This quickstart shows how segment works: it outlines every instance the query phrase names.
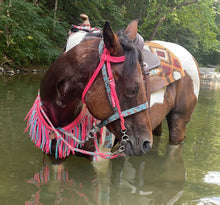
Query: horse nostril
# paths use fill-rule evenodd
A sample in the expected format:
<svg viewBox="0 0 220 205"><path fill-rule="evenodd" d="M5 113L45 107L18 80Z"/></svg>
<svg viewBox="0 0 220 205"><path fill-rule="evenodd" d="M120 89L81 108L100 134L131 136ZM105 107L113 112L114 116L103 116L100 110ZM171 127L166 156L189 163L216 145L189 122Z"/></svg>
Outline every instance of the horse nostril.
<svg viewBox="0 0 220 205"><path fill-rule="evenodd" d="M152 146L150 141L144 141L143 144L143 152L145 153L149 151L150 150Z"/></svg>

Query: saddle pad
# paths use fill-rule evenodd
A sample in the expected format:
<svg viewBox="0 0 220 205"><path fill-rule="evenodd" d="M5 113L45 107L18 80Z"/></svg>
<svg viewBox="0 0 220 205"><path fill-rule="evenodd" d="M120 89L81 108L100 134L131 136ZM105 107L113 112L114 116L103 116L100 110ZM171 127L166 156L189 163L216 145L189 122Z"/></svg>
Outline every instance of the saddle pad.
<svg viewBox="0 0 220 205"><path fill-rule="evenodd" d="M78 32L80 30L85 31L89 33L101 33L101 30L99 28L87 26L80 26L72 25L71 32Z"/></svg>
<svg viewBox="0 0 220 205"><path fill-rule="evenodd" d="M147 45L152 53L153 53L160 59L161 65L156 68L150 70L151 94L152 93L174 82L175 81L180 79L185 76L185 74L181 64L178 58L167 48L155 42L150 42L150 41L145 44L146 45Z"/></svg>

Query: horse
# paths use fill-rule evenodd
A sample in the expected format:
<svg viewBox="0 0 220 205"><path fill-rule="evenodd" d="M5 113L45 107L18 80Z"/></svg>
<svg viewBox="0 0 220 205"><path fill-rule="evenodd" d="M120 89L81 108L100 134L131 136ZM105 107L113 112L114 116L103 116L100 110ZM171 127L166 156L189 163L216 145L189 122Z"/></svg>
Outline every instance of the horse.
<svg viewBox="0 0 220 205"><path fill-rule="evenodd" d="M93 38L85 40L67 52L65 52L56 60L52 64L41 81L40 90L39 94L32 108L28 114L28 127L30 127L30 134L33 142L46 153L54 154L58 158L64 158L70 155L70 150L74 154L84 155L90 159L95 156L90 156L90 152L94 152L97 148L94 136L98 128L106 126L110 132L114 134L120 144L118 151L130 155L140 155L145 153L151 149L153 139L149 113L142 67L143 63L139 49L133 42L137 33L137 27L136 23L129 24L125 30L120 32L116 35L107 21L103 29L103 38ZM99 70L102 70L103 78ZM36 133L40 136L35 137ZM100 136L98 136L97 141L99 140ZM99 123L97 127L97 119Z"/></svg>
<svg viewBox="0 0 220 205"><path fill-rule="evenodd" d="M174 145L180 144L183 141L185 136L186 126L190 120L197 103L200 89L200 74L198 64L194 57L183 47L177 44L168 42L155 40L156 41L144 41L143 37L137 33L136 35L135 42L141 51L144 58L147 62L148 66L148 74L150 73L150 82L149 89L146 85L146 89L150 95L150 116L152 128L154 135L161 135L162 131L162 121L166 117L169 129L169 144ZM68 48L66 51L77 45L78 41L75 41L76 37L80 33L76 32L71 32L67 41ZM156 70L161 70L168 69L169 64L173 64L183 69L182 71L176 70L167 76L164 76L166 72ZM84 30L81 35L82 40L91 35L89 32ZM160 61L157 60L153 54L152 56L153 51L156 54ZM170 54L174 55L176 57L171 60ZM151 74L158 71L158 75ZM183 78L179 76L181 71ZM170 62L166 64L167 58Z"/></svg>
<svg viewBox="0 0 220 205"><path fill-rule="evenodd" d="M161 41L145 42L143 46L141 38L137 39L137 21L132 21L125 30L115 33L108 22L105 23L103 30L103 38L93 37L84 37L81 42L60 56L51 66L42 80L40 90L40 98L43 109L54 127L63 127L67 126L80 115L84 107L82 102L84 102L89 112L92 116L101 121L101 126L105 126L115 135L116 139L119 143L119 150L129 156L144 154L150 150L153 144L153 133L160 136L162 131L161 123L165 117L167 120L169 131L169 144L174 145L182 143L185 136L186 126L190 120L197 103L199 93L200 81L200 76L197 62L189 52L181 46L176 44ZM160 59L160 64L156 64L156 71L158 75L153 75L149 70L150 65L149 61L145 62L146 56L142 56L143 48L152 52L154 51ZM169 59L177 68L181 67L182 71L175 70L171 72L163 59ZM95 146L91 139L87 140L82 148L86 150L94 150ZM103 71L103 79L99 72L106 61L107 71ZM57 146L57 138L54 137L52 145ZM169 51L168 55L161 51ZM155 73L155 64L152 70ZM172 58L169 56L172 52Z"/></svg>

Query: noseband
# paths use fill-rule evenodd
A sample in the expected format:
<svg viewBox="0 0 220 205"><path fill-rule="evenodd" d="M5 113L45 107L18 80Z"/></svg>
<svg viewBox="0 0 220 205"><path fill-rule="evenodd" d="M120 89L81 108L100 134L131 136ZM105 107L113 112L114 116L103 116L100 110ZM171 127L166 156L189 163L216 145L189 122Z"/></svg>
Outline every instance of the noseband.
<svg viewBox="0 0 220 205"><path fill-rule="evenodd" d="M120 103L119 102L115 87L115 81L112 73L111 66L111 62L116 63L121 63L125 61L125 56L115 57L111 56L109 50L108 50L104 47L104 43L102 39L99 45L100 62L94 73L88 83L83 92L82 97L82 102L85 103L85 96L87 92L93 83L100 71L101 69L105 87L108 97L108 99L113 109L114 113L114 114L99 123L89 131L92 136L95 133L101 128L112 122L117 120L120 119L122 138L120 144L119 150L120 152L124 152L126 144L129 139L129 137L126 133L127 130L125 126L125 122L124 118L147 109L149 108L149 106L148 102L146 102L142 104L124 111L121 111Z"/></svg>

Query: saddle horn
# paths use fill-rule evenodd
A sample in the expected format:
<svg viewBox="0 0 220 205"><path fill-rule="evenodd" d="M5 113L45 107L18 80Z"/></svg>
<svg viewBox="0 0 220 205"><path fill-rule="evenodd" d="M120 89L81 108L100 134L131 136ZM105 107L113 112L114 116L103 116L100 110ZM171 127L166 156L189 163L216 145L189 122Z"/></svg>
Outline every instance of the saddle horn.
<svg viewBox="0 0 220 205"><path fill-rule="evenodd" d="M83 21L84 22L80 25L83 26L89 26L90 28L90 24L89 17L85 14L80 14L80 17Z"/></svg>

